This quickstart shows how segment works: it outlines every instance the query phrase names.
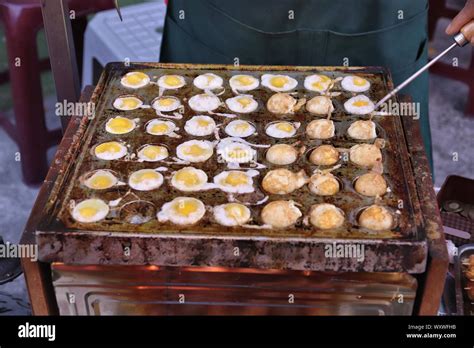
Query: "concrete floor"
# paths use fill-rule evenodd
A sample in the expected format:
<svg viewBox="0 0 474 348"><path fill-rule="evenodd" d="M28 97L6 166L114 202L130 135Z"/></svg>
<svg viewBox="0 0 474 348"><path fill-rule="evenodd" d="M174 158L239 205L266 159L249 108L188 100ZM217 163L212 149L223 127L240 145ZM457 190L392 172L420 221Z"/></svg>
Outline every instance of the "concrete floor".
<svg viewBox="0 0 474 348"><path fill-rule="evenodd" d="M430 115L432 130L436 186L440 186L448 174L457 174L474 179L474 117L467 117L462 114L467 101L467 87L460 83L437 76L431 75L430 80ZM21 178L20 162L15 162L15 155L18 149L14 142L0 128L0 193L0 209L1 213L0 226L0 234L4 236L5 241L18 242L27 218L37 195L38 188L27 187L22 183ZM23 276L13 282L0 287L0 310L3 302L2 294L9 293L15 297L14 310L6 313L24 314L29 312L23 303L27 300ZM449 62L453 57L459 55L459 66L466 66L470 63L472 49L467 48L458 50L444 60ZM46 101L47 123L51 126L59 126L59 120L53 114L54 97L48 97ZM431 47L438 51L449 45L449 39L440 33ZM453 152L458 152L458 161L453 161ZM440 29L447 24L440 22ZM50 151L50 159L54 150Z"/></svg>

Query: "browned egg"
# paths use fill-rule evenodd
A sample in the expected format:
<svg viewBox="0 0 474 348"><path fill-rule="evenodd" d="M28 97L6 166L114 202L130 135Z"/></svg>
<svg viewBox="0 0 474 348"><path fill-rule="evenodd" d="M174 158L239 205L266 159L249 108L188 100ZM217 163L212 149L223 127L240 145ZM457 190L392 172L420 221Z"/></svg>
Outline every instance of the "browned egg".
<svg viewBox="0 0 474 348"><path fill-rule="evenodd" d="M272 146L267 150L266 155L266 159L271 163L278 165L288 165L293 163L297 160L298 156L298 152L293 146L285 144L277 144Z"/></svg>
<svg viewBox="0 0 474 348"><path fill-rule="evenodd" d="M314 120L309 123L306 129L306 133L310 139L327 139L332 138L335 134L335 129L334 122L330 120L324 119L317 119L319 120Z"/></svg>
<svg viewBox="0 0 474 348"><path fill-rule="evenodd" d="M311 207L310 216L310 223L315 227L321 229L333 229L338 228L342 226L344 222L344 214L340 209L335 206L331 204L324 203L322 204L316 204Z"/></svg>
<svg viewBox="0 0 474 348"><path fill-rule="evenodd" d="M364 167L372 167L382 160L382 154L380 150L376 145L370 144L359 144L351 147L350 152L350 160L357 165Z"/></svg>
<svg viewBox="0 0 474 348"><path fill-rule="evenodd" d="M363 210L359 217L359 225L368 229L376 231L389 230L393 228L394 220L392 215L387 208L375 204Z"/></svg>
<svg viewBox="0 0 474 348"><path fill-rule="evenodd" d="M330 196L335 194L339 192L340 188L339 182L333 174L329 173L324 174L322 173L317 173L312 175L310 179L309 186L310 189L314 194L322 196Z"/></svg>
<svg viewBox="0 0 474 348"><path fill-rule="evenodd" d="M262 209L261 216L264 224L272 226L274 228L285 228L295 224L302 215L301 211L297 207L294 201L277 200L269 203Z"/></svg>
<svg viewBox="0 0 474 348"><path fill-rule="evenodd" d="M274 194L288 194L300 188L305 185L308 179L303 169L297 173L292 172L287 169L276 169L268 172L263 179L262 184L263 189L269 193Z"/></svg>
<svg viewBox="0 0 474 348"><path fill-rule="evenodd" d="M331 145L321 145L312 151L310 155L310 160L313 164L318 165L322 165L327 166L336 164L339 160L339 153L337 149Z"/></svg>
<svg viewBox="0 0 474 348"><path fill-rule="evenodd" d="M291 114L298 110L304 102L304 100L299 101L287 93L277 93L272 95L267 102L267 109L271 112L277 114Z"/></svg>
<svg viewBox="0 0 474 348"><path fill-rule="evenodd" d="M385 180L382 175L375 173L367 173L362 175L356 180L355 185L355 190L359 193L363 195L371 197L384 195L387 191L387 184Z"/></svg>
<svg viewBox="0 0 474 348"><path fill-rule="evenodd" d="M352 123L348 129L347 133L351 138L361 140L369 140L374 138L377 136L376 131L376 127L374 122L370 120L359 120Z"/></svg>
<svg viewBox="0 0 474 348"><path fill-rule="evenodd" d="M307 101L306 106L307 111L313 114L320 115L326 115L333 112L334 111L334 107L330 98L326 96L317 96Z"/></svg>

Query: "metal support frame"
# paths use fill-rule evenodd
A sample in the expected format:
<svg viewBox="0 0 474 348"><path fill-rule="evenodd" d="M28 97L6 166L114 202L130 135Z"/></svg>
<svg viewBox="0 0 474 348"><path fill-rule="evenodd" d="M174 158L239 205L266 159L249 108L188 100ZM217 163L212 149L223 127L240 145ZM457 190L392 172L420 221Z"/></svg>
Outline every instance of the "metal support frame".
<svg viewBox="0 0 474 348"><path fill-rule="evenodd" d="M58 102L63 103L64 101L71 102L77 102L81 94L80 82L78 68L72 29L69 13L68 0L41 0L43 20L51 64L51 68L56 89L57 98ZM64 133L71 117L62 117L61 122Z"/></svg>

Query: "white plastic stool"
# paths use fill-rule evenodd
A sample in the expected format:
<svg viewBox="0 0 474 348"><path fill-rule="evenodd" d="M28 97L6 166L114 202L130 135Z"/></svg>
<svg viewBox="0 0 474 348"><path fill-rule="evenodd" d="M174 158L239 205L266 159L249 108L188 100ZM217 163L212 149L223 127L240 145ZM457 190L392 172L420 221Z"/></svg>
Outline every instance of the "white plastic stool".
<svg viewBox="0 0 474 348"><path fill-rule="evenodd" d="M82 86L91 85L97 82L94 78L98 69L97 62L102 68L109 62L115 61L146 62L158 62L166 10L166 6L163 0L159 0L120 8L124 22L121 22L116 10L109 10L98 13L89 23L85 32L82 82Z"/></svg>

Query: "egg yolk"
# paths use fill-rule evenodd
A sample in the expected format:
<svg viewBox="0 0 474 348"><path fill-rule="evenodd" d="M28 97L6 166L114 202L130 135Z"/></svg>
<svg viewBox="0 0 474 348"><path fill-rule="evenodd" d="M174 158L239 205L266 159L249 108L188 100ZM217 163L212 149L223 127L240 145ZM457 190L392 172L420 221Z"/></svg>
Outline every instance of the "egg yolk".
<svg viewBox="0 0 474 348"><path fill-rule="evenodd" d="M126 82L131 85L137 85L147 78L147 75L143 73L139 72L135 72L130 74L125 77Z"/></svg>
<svg viewBox="0 0 474 348"><path fill-rule="evenodd" d="M240 123L234 126L234 130L238 133L243 133L249 128L249 124L247 123Z"/></svg>
<svg viewBox="0 0 474 348"><path fill-rule="evenodd" d="M113 119L112 119L108 122L108 126L109 128L113 133L120 134L126 133L130 131L133 127L133 123L131 120L121 117L117 117Z"/></svg>
<svg viewBox="0 0 474 348"><path fill-rule="evenodd" d="M210 125L210 122L208 120L202 119L198 119L197 122L199 127L206 127Z"/></svg>
<svg viewBox="0 0 474 348"><path fill-rule="evenodd" d="M245 216L246 211L244 206L240 204L234 203L228 203L224 208L227 217L233 219L239 219Z"/></svg>
<svg viewBox="0 0 474 348"><path fill-rule="evenodd" d="M183 184L188 187L192 187L200 184L199 176L193 171L189 170L179 170L175 175L175 179Z"/></svg>
<svg viewBox="0 0 474 348"><path fill-rule="evenodd" d="M252 100L249 98L240 98L237 100L240 105L244 108L245 108L251 104Z"/></svg>
<svg viewBox="0 0 474 348"><path fill-rule="evenodd" d="M178 76L174 75L169 75L165 77L164 81L166 85L175 87L176 86L180 85L182 83L181 79Z"/></svg>
<svg viewBox="0 0 474 348"><path fill-rule="evenodd" d="M284 86L288 81L288 79L284 77L278 76L277 77L273 77L270 81L271 85L275 87L280 88L284 87Z"/></svg>
<svg viewBox="0 0 474 348"><path fill-rule="evenodd" d="M207 149L204 148L196 144L192 144L194 145L187 146L183 149L183 153L186 155L189 155L194 157L201 156L207 153Z"/></svg>
<svg viewBox="0 0 474 348"><path fill-rule="evenodd" d="M103 175L94 175L89 181L88 185L94 189L105 189L111 187L113 184L112 180L109 176Z"/></svg>
<svg viewBox="0 0 474 348"><path fill-rule="evenodd" d="M251 76L243 75L241 75L236 78L236 79L240 84L244 86L248 86L252 84L254 80Z"/></svg>
<svg viewBox="0 0 474 348"><path fill-rule="evenodd" d="M234 172L230 172L223 181L223 183L232 186L236 186L248 184L249 180L247 175L245 173L236 171Z"/></svg>
<svg viewBox="0 0 474 348"><path fill-rule="evenodd" d="M175 204L174 209L178 215L187 217L191 214L196 212L197 211L199 206L197 202L193 200L181 200Z"/></svg>
<svg viewBox="0 0 474 348"><path fill-rule="evenodd" d="M162 98L158 100L158 104L161 106L169 106L173 105L173 104L175 101L175 99L171 98Z"/></svg>
<svg viewBox="0 0 474 348"><path fill-rule="evenodd" d="M366 85L367 81L365 79L357 77L356 76L353 80L354 85L358 86L362 86Z"/></svg>
<svg viewBox="0 0 474 348"><path fill-rule="evenodd" d="M122 98L121 101L121 107L124 108L132 109L136 108L139 104L139 101L135 98Z"/></svg>
<svg viewBox="0 0 474 348"><path fill-rule="evenodd" d="M101 153L116 153L120 152L122 148L120 144L116 142L109 142L98 145L97 148L96 146L95 152L100 154Z"/></svg>
<svg viewBox="0 0 474 348"><path fill-rule="evenodd" d="M154 124L151 128L151 132L154 133L163 134L167 132L168 132L169 128L167 124L165 123L156 123L158 124Z"/></svg>
<svg viewBox="0 0 474 348"><path fill-rule="evenodd" d="M206 76L208 83L212 82L215 78L215 76L208 74L210 75L206 75Z"/></svg>
<svg viewBox="0 0 474 348"><path fill-rule="evenodd" d="M279 123L276 127L277 129L287 133L291 133L294 129L293 125L287 122L281 122L283 123Z"/></svg>
<svg viewBox="0 0 474 348"><path fill-rule="evenodd" d="M167 151L166 148L159 146L147 146L143 151L144 156L150 159L154 159L161 155L163 155L167 152L164 151Z"/></svg>
<svg viewBox="0 0 474 348"><path fill-rule="evenodd" d="M134 174L132 178L133 182L138 183L148 180L152 180L159 179L159 174L153 171L145 171L147 172L143 172Z"/></svg>
<svg viewBox="0 0 474 348"><path fill-rule="evenodd" d="M360 100L353 102L353 104L351 105L358 107L368 106L369 105L368 101Z"/></svg>
<svg viewBox="0 0 474 348"><path fill-rule="evenodd" d="M87 206L85 207L83 207L78 210L79 214L80 215L85 218L90 218L94 216L98 213L98 211L95 207Z"/></svg>

